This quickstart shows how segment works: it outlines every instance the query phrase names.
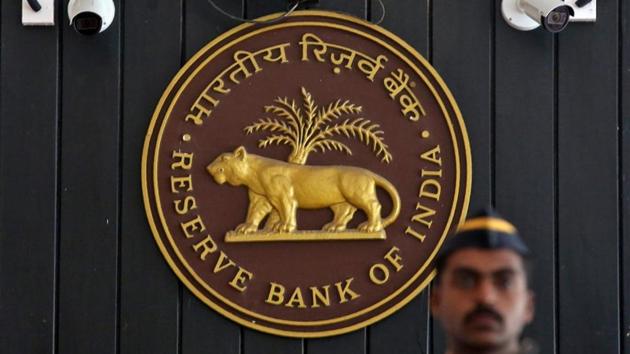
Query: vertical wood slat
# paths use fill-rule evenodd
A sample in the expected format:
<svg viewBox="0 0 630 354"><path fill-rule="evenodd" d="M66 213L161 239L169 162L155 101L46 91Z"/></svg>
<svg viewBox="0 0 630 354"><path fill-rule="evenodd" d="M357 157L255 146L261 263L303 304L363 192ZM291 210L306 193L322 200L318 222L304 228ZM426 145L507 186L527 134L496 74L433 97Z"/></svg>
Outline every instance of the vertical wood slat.
<svg viewBox="0 0 630 354"><path fill-rule="evenodd" d="M86 36L79 34L66 24L66 7L64 3L62 19L62 74L61 189L59 307L59 352L64 354L81 353L112 353L117 351L118 239L119 128L120 102L120 15L116 18L107 31L94 36ZM120 1L115 1L116 8L120 9Z"/></svg>
<svg viewBox="0 0 630 354"><path fill-rule="evenodd" d="M281 13L287 11L287 1L281 0L245 0L246 10L245 17L249 19L255 19L267 15L275 13Z"/></svg>
<svg viewBox="0 0 630 354"><path fill-rule="evenodd" d="M496 1L496 28L496 82L495 93L496 121L495 128L496 150L495 180L496 206L500 213L515 224L532 253L534 263L531 287L535 293L536 305L536 314L534 322L526 331L525 337L536 338L541 353L555 353L555 347L555 241L555 175L555 122L554 92L555 80L553 35L543 30L524 32L513 29L504 21L500 12L501 1Z"/></svg>
<svg viewBox="0 0 630 354"><path fill-rule="evenodd" d="M401 353L426 353L429 346L428 329L428 293L427 289L395 313L368 328L368 346L370 354ZM429 0L383 0L386 14L381 26L397 35L407 42L427 59L429 44ZM372 20L378 20L380 8L377 0L371 0Z"/></svg>
<svg viewBox="0 0 630 354"><path fill-rule="evenodd" d="M493 171L493 143L492 130L493 124L492 69L493 27L494 11L493 0L487 0L482 5L478 2L433 1L433 64L451 90L462 113L470 141L472 153L472 190L469 211L474 213L481 208L491 204L493 191L492 179ZM445 349L445 336L439 323L436 320L433 324L433 353L443 353Z"/></svg>
<svg viewBox="0 0 630 354"><path fill-rule="evenodd" d="M559 352L563 354L580 352L587 353L619 353L618 276L618 242L617 139L618 107L617 87L618 77L618 24L617 1L599 2L596 24L573 25L559 35L558 157L559 245Z"/></svg>
<svg viewBox="0 0 630 354"><path fill-rule="evenodd" d="M183 289L182 294L182 354L191 354L212 352L230 354L240 353L241 348L241 331L239 326L208 307L198 299L187 289L182 285ZM219 13L205 0L186 0L185 4L184 23L184 61L188 60L206 44L219 35L239 24L239 23ZM241 16L244 7L240 1L228 0L217 0L214 2L224 10L236 16Z"/></svg>
<svg viewBox="0 0 630 354"><path fill-rule="evenodd" d="M492 127L493 104L492 99L492 61L493 31L492 27L495 15L494 0L486 0L482 6L477 2L435 1L433 15L433 65L443 78L451 91L462 113L471 144L473 162L472 188L470 212L492 204L492 150L493 146Z"/></svg>
<svg viewBox="0 0 630 354"><path fill-rule="evenodd" d="M367 15L367 0L348 0L344 1L328 0L319 0L319 9L327 11L335 11L344 13L365 20Z"/></svg>
<svg viewBox="0 0 630 354"><path fill-rule="evenodd" d="M630 6L627 2L620 2L620 37L621 52L619 97L621 101L619 116L621 132L620 151L621 166L620 183L622 193L620 206L621 226L622 232L619 236L621 241L621 258L620 285L621 307L619 312L622 320L620 334L622 354L630 354L630 120L628 116L630 111Z"/></svg>
<svg viewBox="0 0 630 354"><path fill-rule="evenodd" d="M266 354L270 353L297 354L304 354L304 340L300 339L281 337L270 335L243 327L242 332L243 333L242 344L243 354ZM282 0L246 0L246 18L253 19L273 13L283 12L286 10L287 2Z"/></svg>
<svg viewBox="0 0 630 354"><path fill-rule="evenodd" d="M345 354L366 354L366 329L360 329L355 331L345 334L339 336L305 340L305 354L332 354L336 353Z"/></svg>
<svg viewBox="0 0 630 354"><path fill-rule="evenodd" d="M21 26L21 1L3 1L0 6L0 229L0 349L7 353L52 353L54 349L56 254L57 173L58 75L58 29L53 27L27 28Z"/></svg>
<svg viewBox="0 0 630 354"><path fill-rule="evenodd" d="M380 26L385 28L394 33L412 46L417 51L428 59L429 44L430 40L429 33L429 24L430 20L429 7L430 0L381 0L385 9L385 16ZM371 16L371 21L376 21L380 19L382 10L378 0L370 0Z"/></svg>
<svg viewBox="0 0 630 354"><path fill-rule="evenodd" d="M179 291L178 281L162 256L149 229L144 210L140 182L140 158L142 154L143 140L154 109L163 91L180 66L181 55L180 30L182 1L156 2L152 0L126 1L118 14L124 21L122 43L124 61L122 99L123 104L121 164L122 170L121 219L121 258L120 285L121 289L120 324L120 354L150 353L177 353L179 338Z"/></svg>
<svg viewBox="0 0 630 354"><path fill-rule="evenodd" d="M366 329L361 329L344 335L317 339L309 339L305 340L305 354L366 354ZM367 11L367 5L365 0L347 0L342 2L334 0L320 0L318 8L333 11L337 11L357 17L357 18L366 19Z"/></svg>
<svg viewBox="0 0 630 354"><path fill-rule="evenodd" d="M408 354L429 353L428 349L430 345L428 319L429 315L428 308L428 291L425 290L403 307L391 315L368 327L368 342L369 354L386 354L393 353Z"/></svg>

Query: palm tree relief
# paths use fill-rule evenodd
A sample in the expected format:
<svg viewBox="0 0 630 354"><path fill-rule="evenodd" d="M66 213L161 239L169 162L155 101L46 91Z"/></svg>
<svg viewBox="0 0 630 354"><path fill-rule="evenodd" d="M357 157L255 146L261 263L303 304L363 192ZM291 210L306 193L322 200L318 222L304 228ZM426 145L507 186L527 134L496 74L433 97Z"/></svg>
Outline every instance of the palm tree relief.
<svg viewBox="0 0 630 354"><path fill-rule="evenodd" d="M384 141L383 132L378 125L364 118L346 119L339 122L342 117L348 115L356 115L362 113L362 107L351 103L347 100L343 101L338 100L320 108L316 105L312 95L302 86L303 107L299 107L294 100L289 101L289 98L277 98L274 105L265 106L265 112L273 114L279 118L265 118L244 128L245 132L249 134L260 131L269 131L274 133L259 141L259 147L264 148L274 144L278 145L283 144L289 145L293 149L287 161L297 164L305 164L310 153L314 151L324 152L330 150L340 151L352 156L352 150L345 144L332 138L336 136L344 136L348 138L356 138L371 147L376 156L381 157L381 161L387 163L391 162L393 158Z"/></svg>

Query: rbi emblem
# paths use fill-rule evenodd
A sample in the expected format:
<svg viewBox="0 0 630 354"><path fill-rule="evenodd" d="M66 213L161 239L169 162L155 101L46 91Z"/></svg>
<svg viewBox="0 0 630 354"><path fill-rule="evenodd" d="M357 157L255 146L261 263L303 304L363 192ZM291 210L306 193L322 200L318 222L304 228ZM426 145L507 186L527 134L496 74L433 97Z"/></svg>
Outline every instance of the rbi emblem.
<svg viewBox="0 0 630 354"><path fill-rule="evenodd" d="M465 217L470 191L471 162L469 144L462 118L451 94L433 68L407 44L385 30L347 16L317 11L300 11L284 22L262 26L242 25L222 35L198 52L172 80L157 106L147 134L142 161L142 179L146 213L156 241L167 262L190 291L216 311L243 325L273 334L300 337L319 337L344 333L370 324L396 311L426 287L433 274L432 260L447 235Z"/></svg>

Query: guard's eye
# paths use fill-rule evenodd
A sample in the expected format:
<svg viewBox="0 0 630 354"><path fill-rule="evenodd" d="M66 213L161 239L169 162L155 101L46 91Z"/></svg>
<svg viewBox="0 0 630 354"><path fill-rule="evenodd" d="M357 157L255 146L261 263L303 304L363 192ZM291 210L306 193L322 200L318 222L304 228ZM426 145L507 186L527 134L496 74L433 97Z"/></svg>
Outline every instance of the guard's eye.
<svg viewBox="0 0 630 354"><path fill-rule="evenodd" d="M478 279L477 275L471 272L456 272L453 277L453 282L456 287L460 289L471 289L475 287L477 283Z"/></svg>
<svg viewBox="0 0 630 354"><path fill-rule="evenodd" d="M496 287L496 288L504 290L510 289L513 286L514 282L515 274L512 272L501 272L495 275L493 280Z"/></svg>
<svg viewBox="0 0 630 354"><path fill-rule="evenodd" d="M225 172L224 171L224 168L222 167L217 170L221 173Z"/></svg>

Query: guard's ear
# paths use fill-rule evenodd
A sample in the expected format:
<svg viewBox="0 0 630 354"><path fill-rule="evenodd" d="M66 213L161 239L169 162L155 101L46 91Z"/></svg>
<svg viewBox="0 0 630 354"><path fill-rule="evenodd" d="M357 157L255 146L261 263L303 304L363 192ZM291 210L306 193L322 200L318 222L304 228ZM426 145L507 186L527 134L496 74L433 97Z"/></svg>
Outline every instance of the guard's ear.
<svg viewBox="0 0 630 354"><path fill-rule="evenodd" d="M234 152L234 156L242 161L244 161L247 155L247 153L244 147L243 146L239 146Z"/></svg>
<svg viewBox="0 0 630 354"><path fill-rule="evenodd" d="M534 318L535 308L535 294L530 290L526 290L528 291L527 298L527 305L525 317L525 323L528 324L532 322Z"/></svg>

